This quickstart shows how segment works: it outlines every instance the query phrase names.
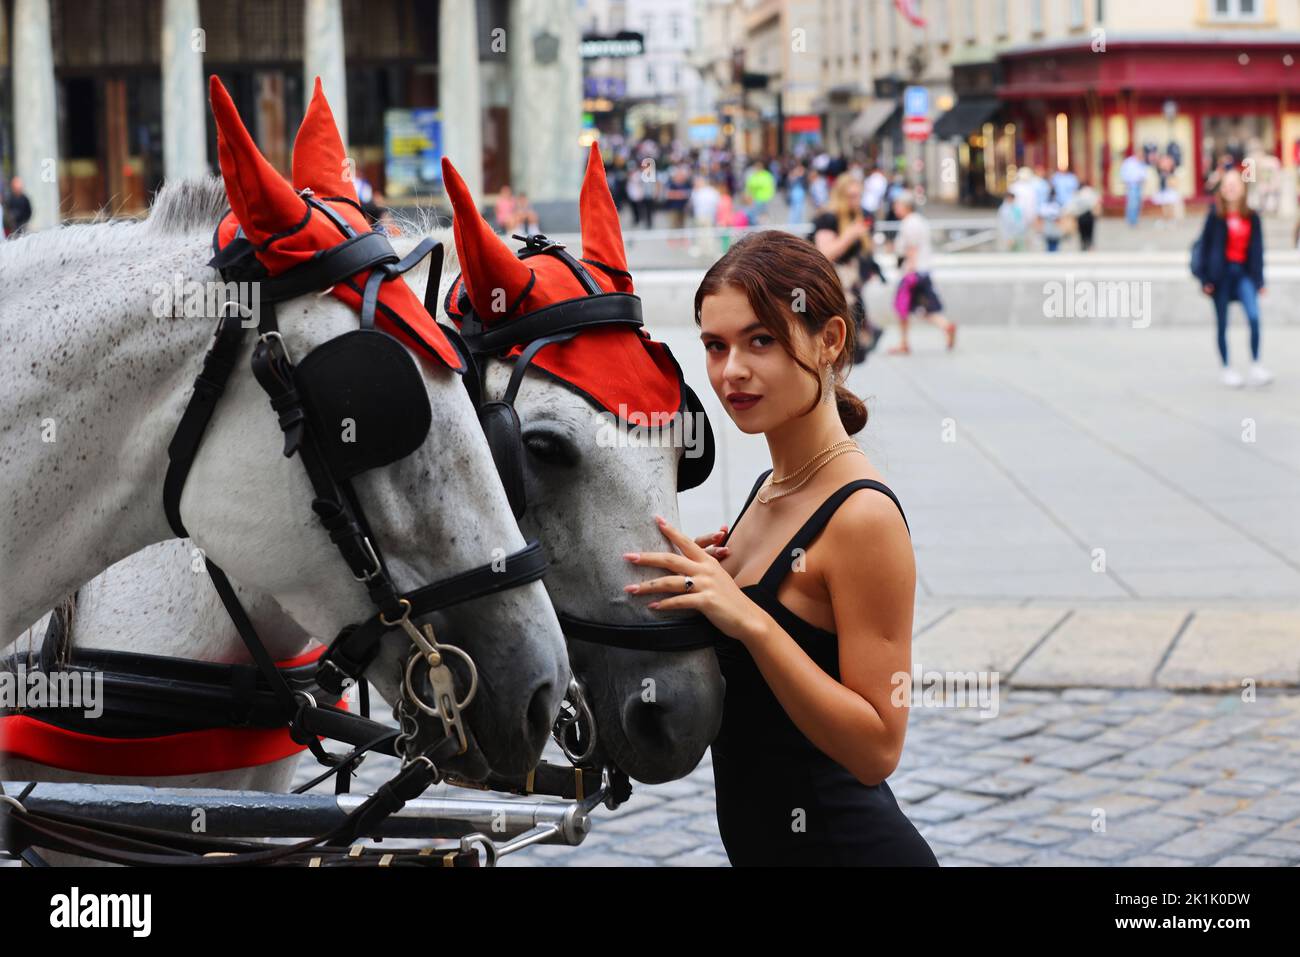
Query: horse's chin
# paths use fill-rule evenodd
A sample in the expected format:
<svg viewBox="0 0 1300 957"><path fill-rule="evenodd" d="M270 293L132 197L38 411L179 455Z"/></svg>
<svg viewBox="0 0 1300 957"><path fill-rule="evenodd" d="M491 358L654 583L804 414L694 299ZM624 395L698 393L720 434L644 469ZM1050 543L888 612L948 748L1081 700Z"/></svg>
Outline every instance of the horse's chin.
<svg viewBox="0 0 1300 957"><path fill-rule="evenodd" d="M467 731L467 737L469 745L465 753L448 759L443 762L443 770L456 777L463 780L480 784L486 780L491 770L486 759L475 742L472 733Z"/></svg>

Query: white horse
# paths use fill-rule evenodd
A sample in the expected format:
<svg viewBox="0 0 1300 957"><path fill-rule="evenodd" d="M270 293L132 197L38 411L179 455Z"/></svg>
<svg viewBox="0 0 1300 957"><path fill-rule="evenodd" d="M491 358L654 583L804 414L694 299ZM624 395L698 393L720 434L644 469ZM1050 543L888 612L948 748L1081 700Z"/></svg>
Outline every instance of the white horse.
<svg viewBox="0 0 1300 957"><path fill-rule="evenodd" d="M0 424L0 474L5 504L0 520L0 646L7 645L64 597L122 558L146 550L154 565L117 571L129 584L89 589L79 645L225 661L248 660L204 575L193 573L188 548L172 540L161 504L168 446L211 335L213 319L158 316L153 308L160 284L216 282L218 274L207 265L213 228L226 202L220 180L166 185L147 221L64 227L0 245L0 353L5 356L0 392L7 414ZM187 480L180 507L194 544L238 583L274 659L291 657L316 636L326 639L375 612L310 510L313 490L301 464L282 455L283 435L247 365L252 342L247 342ZM417 453L353 481L398 588L405 591L512 553L524 545L460 377L444 368L420 362L435 424ZM447 763L455 773L478 779L490 765L509 774L535 766L570 677L563 639L544 586L536 582L453 607L444 616L478 666L481 685L466 715L481 751ZM357 327L356 313L332 297L306 295L277 307L281 331L291 356L304 356L316 345ZM285 781L291 766L130 782L176 786L255 786ZM382 654L367 673L385 697L397 701L399 668L412 646L400 632L385 636ZM14 760L0 768L0 779L67 780L67 773Z"/></svg>
<svg viewBox="0 0 1300 957"><path fill-rule="evenodd" d="M625 593L625 584L661 576L662 570L628 563L622 553L673 550L652 519L658 513L675 525L678 521L677 488L688 438L702 440L701 429L692 437L682 433L679 419L669 442L639 445L606 443L612 421L608 413L538 369L536 362L527 366L514 404L521 424L527 506L520 524L526 535L545 543L553 563L544 580L559 612L607 625L646 626L685 616L648 609L646 597ZM683 777L695 768L720 728L724 685L712 647L689 650L636 650L570 639L570 661L595 716L597 747L591 761L612 763L640 782L658 783ZM457 269L463 270L468 290L492 290L506 303L537 289L551 302L583 294L567 269L545 254L520 261L484 221L453 165L444 160L444 178L456 218L456 257L447 259L438 301L442 316ZM580 195L582 250L572 250L606 291L632 292L617 210L610 195L598 147L592 146ZM485 396L495 400L505 394L514 363L490 358L485 371Z"/></svg>

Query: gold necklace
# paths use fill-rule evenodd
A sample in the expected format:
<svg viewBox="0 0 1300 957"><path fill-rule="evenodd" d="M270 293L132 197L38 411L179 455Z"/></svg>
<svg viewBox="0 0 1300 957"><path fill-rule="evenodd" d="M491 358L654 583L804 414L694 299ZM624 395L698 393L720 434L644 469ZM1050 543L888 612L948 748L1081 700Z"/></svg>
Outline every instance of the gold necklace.
<svg viewBox="0 0 1300 957"><path fill-rule="evenodd" d="M770 487L770 475L768 481L756 496L762 504L766 504L775 499L791 494L807 483L820 469L824 465L837 456L851 452L858 452L865 455L863 451L855 445L851 448L842 448L830 455L807 476L795 485L788 489L779 490L764 497L763 491Z"/></svg>
<svg viewBox="0 0 1300 957"><path fill-rule="evenodd" d="M772 478L770 484L775 485L784 484L800 474L816 462L822 456L842 448L846 448L857 445L852 439L846 439L833 444L816 453L805 463L787 475L780 478Z"/></svg>

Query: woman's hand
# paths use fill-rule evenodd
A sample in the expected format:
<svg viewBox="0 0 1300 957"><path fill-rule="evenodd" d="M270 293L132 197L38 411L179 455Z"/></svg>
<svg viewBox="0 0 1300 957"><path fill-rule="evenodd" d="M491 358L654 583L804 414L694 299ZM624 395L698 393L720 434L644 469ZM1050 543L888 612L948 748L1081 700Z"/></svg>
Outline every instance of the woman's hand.
<svg viewBox="0 0 1300 957"><path fill-rule="evenodd" d="M744 594L714 556L705 551L705 547L656 516L660 532L682 552L657 552L625 553L625 559L640 565L662 568L669 572L665 576L625 586L625 591L632 594L664 594L668 596L649 603L649 607L664 610L690 609L702 613L723 633L743 642L754 636L768 614ZM692 588L684 589L684 578L691 579ZM714 536L701 536L708 540Z"/></svg>
<svg viewBox="0 0 1300 957"><path fill-rule="evenodd" d="M694 539L695 543L704 549L707 553L720 560L730 555L730 549L721 544L727 533L727 526L724 524L719 531L699 536Z"/></svg>
<svg viewBox="0 0 1300 957"><path fill-rule="evenodd" d="M1203 292L1207 295L1214 295L1214 285L1206 283L1208 284L1203 284Z"/></svg>

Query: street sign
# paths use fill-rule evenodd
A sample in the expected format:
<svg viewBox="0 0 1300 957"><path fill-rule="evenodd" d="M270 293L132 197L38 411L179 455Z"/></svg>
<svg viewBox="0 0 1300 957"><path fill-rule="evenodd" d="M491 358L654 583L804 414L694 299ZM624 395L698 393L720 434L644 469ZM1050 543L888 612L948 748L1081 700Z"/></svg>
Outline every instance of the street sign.
<svg viewBox="0 0 1300 957"><path fill-rule="evenodd" d="M932 132L932 121L926 116L906 116L903 120L903 131L906 138L910 140L923 141L929 138Z"/></svg>
<svg viewBox="0 0 1300 957"><path fill-rule="evenodd" d="M584 36L580 45L580 55L582 59L624 58L644 55L645 49L644 35L638 32L628 31L621 31L611 36L591 34Z"/></svg>
<svg viewBox="0 0 1300 957"><path fill-rule="evenodd" d="M923 117L929 115L929 92L927 87L914 85L905 88L903 100L905 117Z"/></svg>

